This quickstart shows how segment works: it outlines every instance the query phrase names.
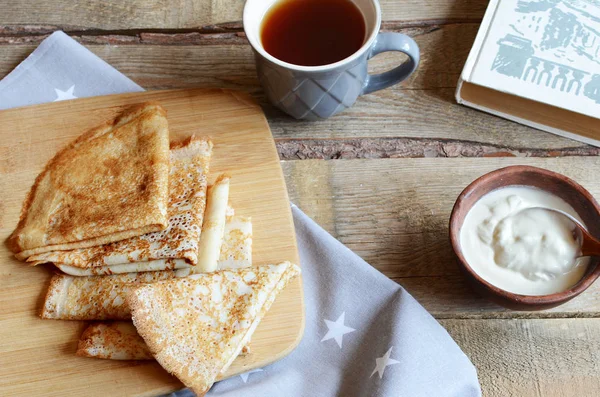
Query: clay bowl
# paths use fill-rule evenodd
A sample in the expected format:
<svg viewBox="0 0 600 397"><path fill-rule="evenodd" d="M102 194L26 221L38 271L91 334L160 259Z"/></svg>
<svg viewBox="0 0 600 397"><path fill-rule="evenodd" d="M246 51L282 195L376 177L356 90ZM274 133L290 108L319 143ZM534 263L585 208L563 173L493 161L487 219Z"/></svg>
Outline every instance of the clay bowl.
<svg viewBox="0 0 600 397"><path fill-rule="evenodd" d="M536 187L558 196L572 206L582 219L593 236L600 237L600 206L589 192L577 183L563 175L543 169L529 166L511 166L488 173L477 179L464 189L457 199L451 215L449 229L451 244L458 260L459 267L475 290L485 297L509 309L526 311L548 309L564 303L585 291L600 275L599 258L592 258L586 272L580 281L571 288L563 292L540 296L521 295L505 291L490 284L473 271L463 256L460 244L460 231L466 215L475 203L484 195L499 188L516 185Z"/></svg>

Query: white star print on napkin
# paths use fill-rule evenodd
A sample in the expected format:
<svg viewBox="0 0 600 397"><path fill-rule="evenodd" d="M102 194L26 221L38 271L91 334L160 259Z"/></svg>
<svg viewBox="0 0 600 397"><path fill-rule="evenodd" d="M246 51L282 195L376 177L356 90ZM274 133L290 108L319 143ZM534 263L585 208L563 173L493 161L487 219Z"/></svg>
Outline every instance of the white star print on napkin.
<svg viewBox="0 0 600 397"><path fill-rule="evenodd" d="M54 89L57 96L54 102L65 100L76 99L78 98L73 94L75 86L73 85L65 91L56 88Z"/></svg>
<svg viewBox="0 0 600 397"><path fill-rule="evenodd" d="M372 267L322 229L294 205L292 209L301 261L305 309L305 331L299 345L287 356L265 368L263 373L249 378L250 374L263 371L256 369L241 375L242 383L236 378L217 382L207 396L232 397L335 397L379 397L396 396L477 397L481 394L474 367L446 332L404 289ZM54 88L80 98L105 94L142 91L140 87L62 32L51 34L23 63L0 82L0 109L54 101L58 95ZM168 395L175 397L192 396L192 391L187 389ZM364 382L376 372L380 375L378 381ZM332 347L328 339L334 339L339 348ZM373 358L377 366L373 372ZM323 337L324 325L328 332ZM376 356L387 350L383 357Z"/></svg>
<svg viewBox="0 0 600 397"><path fill-rule="evenodd" d="M400 363L400 361L395 360L390 358L390 357L393 347L389 347L391 348L385 353L385 355L379 358L376 358L376 364L375 368L371 374L370 378L371 377L377 372L379 375L380 380L383 376L386 367L392 365Z"/></svg>
<svg viewBox="0 0 600 397"><path fill-rule="evenodd" d="M345 317L345 311L340 316L335 322L325 319L324 321L328 327L328 331L321 341L322 342L332 339L336 341L340 349L342 348L343 335L350 333L355 331L355 329L348 327L344 325Z"/></svg>

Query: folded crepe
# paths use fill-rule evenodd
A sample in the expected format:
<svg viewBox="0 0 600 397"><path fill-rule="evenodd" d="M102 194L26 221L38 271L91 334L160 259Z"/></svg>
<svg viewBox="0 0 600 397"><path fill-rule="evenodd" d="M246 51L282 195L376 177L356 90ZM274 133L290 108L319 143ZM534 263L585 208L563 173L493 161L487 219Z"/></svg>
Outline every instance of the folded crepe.
<svg viewBox="0 0 600 397"><path fill-rule="evenodd" d="M131 273L107 276L76 277L65 275L56 275L52 277L40 317L47 319L81 320L127 319L131 317L131 312L125 302L125 298L134 288L159 281L175 278L175 271L159 271L152 272Z"/></svg>
<svg viewBox="0 0 600 397"><path fill-rule="evenodd" d="M155 360L148 347L137 331L132 322L126 321L114 321L105 323L96 323L89 326L82 334L79 341L76 355L84 357L118 360ZM246 355L250 353L250 347L247 345L242 348L240 356Z"/></svg>
<svg viewBox="0 0 600 397"><path fill-rule="evenodd" d="M145 261L94 267L84 269L62 264L57 264L58 268L66 274L77 276L106 275L149 271L172 270L180 269L177 275L182 276L200 272L207 266L202 266L202 261L206 260L201 254L202 250L206 249L218 251L223 248L235 251L240 246L239 238L249 233L250 239L249 249L251 250L252 226L249 218L238 217L233 225L229 222L233 219L233 209L227 206L228 197L219 193L219 190L209 189L206 201L207 205L206 211L199 220L203 219L199 243L196 236L197 247L196 254L196 260L194 264L187 260L178 258L155 259L150 261ZM226 229L237 238L231 241L231 246L221 244L225 234L218 239L214 238L214 234L221 232L215 230L214 223L210 218L215 216L210 211L211 203L218 201L227 207ZM210 241L210 244L204 244L204 248L199 248L203 240L203 235L205 241ZM240 265L244 266L245 262L243 257ZM251 251L242 253L251 255ZM228 179L222 183L229 183ZM169 242L168 238L164 241Z"/></svg>
<svg viewBox="0 0 600 397"><path fill-rule="evenodd" d="M235 216L228 219L225 225L223 240L221 245L219 259L217 265L219 270L234 268L242 268L250 266L252 262L252 225L250 217L240 216Z"/></svg>
<svg viewBox="0 0 600 397"><path fill-rule="evenodd" d="M224 270L206 274L199 274L144 286L135 289L127 300L132 312L133 323L160 365L178 378L199 396L204 396L218 377L226 371L238 355L279 293L289 281L301 272L298 266L287 262L277 265L266 265L240 269Z"/></svg>
<svg viewBox="0 0 600 397"><path fill-rule="evenodd" d="M205 224L203 226L203 231L199 245L199 258L198 262L199 272L211 272L217 269L221 245L223 239L226 220L227 209L227 205L229 194L229 176L223 175L218 177L214 184L210 189L210 195L214 198L207 203Z"/></svg>
<svg viewBox="0 0 600 397"><path fill-rule="evenodd" d="M217 264L217 269L236 268L251 266L252 261L252 225L250 217L238 216L228 217L225 226L223 240L221 244L220 255ZM145 271L178 270L176 273L177 277L183 277L192 274L201 273L200 266L193 266L183 259L169 259L164 259L107 266L101 266L88 268L84 269L69 265L55 264L60 270L69 275L81 277L85 276L102 275L143 272ZM219 241L214 240L212 244L219 244Z"/></svg>
<svg viewBox="0 0 600 397"><path fill-rule="evenodd" d="M197 265L187 269L118 274L107 276L80 277L67 275L56 275L52 277L51 281L40 316L47 319L80 320L130 319L130 312L128 307L125 303L125 299L132 289L141 285L188 275L200 270ZM221 267L233 266L240 267L249 267L252 263L252 227L250 219L245 217L235 216L226 223L226 237L223 241L219 263Z"/></svg>
<svg viewBox="0 0 600 397"><path fill-rule="evenodd" d="M211 244L220 246L217 264L217 269L242 268L252 265L252 227L251 218L242 216L234 216L226 220L223 236L221 240L214 240ZM193 274L204 273L203 268L199 262L198 266L187 267L176 270L177 277L184 277ZM203 234L206 235L204 231L212 229L208 225L206 230L203 224Z"/></svg>
<svg viewBox="0 0 600 397"><path fill-rule="evenodd" d="M35 264L52 262L66 273L80 276L87 275L101 275L117 273L171 269L185 265L191 266L197 263L198 247L206 204L207 176L212 150L212 143L206 139L200 139L193 136L183 143L172 146L170 155L169 192L168 212L169 216L168 226L165 230L154 232L104 245L67 251L53 251L31 256L26 260Z"/></svg>
<svg viewBox="0 0 600 397"><path fill-rule="evenodd" d="M91 325L84 331L80 338L76 355L80 356L106 359L121 360L152 360L154 359L149 349L131 322L119 321L108 323L99 323Z"/></svg>
<svg viewBox="0 0 600 397"><path fill-rule="evenodd" d="M18 225L8 240L8 245L18 258L23 260L32 255L55 250L67 250L100 245L164 229L168 226L168 214L169 132L165 109L155 103L144 103L128 108L114 119L85 133L68 146L56 154L38 177L25 200Z"/></svg>
<svg viewBox="0 0 600 397"><path fill-rule="evenodd" d="M138 334L132 323L124 321L115 321L110 323L96 323L89 326L80 337L79 346L76 354L80 356L119 360L154 360L144 341ZM252 263L252 225L249 217L234 216L233 209L228 208L228 217L218 265L219 269L250 267ZM175 276L182 277L191 274L196 268L178 270ZM250 353L250 346L245 344L240 355Z"/></svg>

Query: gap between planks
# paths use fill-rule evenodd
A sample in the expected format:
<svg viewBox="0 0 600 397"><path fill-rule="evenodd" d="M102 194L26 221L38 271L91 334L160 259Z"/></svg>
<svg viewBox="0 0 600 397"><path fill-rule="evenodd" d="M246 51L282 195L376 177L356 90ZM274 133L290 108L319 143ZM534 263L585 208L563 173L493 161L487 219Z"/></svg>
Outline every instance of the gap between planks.
<svg viewBox="0 0 600 397"><path fill-rule="evenodd" d="M371 159L394 158L418 158L425 157L429 158L442 157L446 158L461 157L536 157L599 156L600 148L589 146L577 146L553 150L523 148L489 144L463 140L416 138L353 138L351 139L276 139L276 145L281 160L306 160L310 159L329 160Z"/></svg>
<svg viewBox="0 0 600 397"><path fill-rule="evenodd" d="M139 29L117 30L90 29L74 26L30 25L8 25L0 26L0 45L38 44L50 35L53 31L61 30L83 44L99 44L122 45L140 44L149 45L196 45L247 44L241 21L188 29ZM386 22L382 24L381 31L391 31L403 33L413 37L435 31L446 25L451 25L459 23L475 23L466 19L460 22L430 21Z"/></svg>

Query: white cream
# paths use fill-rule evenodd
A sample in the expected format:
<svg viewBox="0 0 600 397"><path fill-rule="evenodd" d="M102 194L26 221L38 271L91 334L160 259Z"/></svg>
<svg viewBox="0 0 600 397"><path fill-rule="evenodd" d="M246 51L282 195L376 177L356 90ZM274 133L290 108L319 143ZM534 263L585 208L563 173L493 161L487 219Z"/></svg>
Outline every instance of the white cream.
<svg viewBox="0 0 600 397"><path fill-rule="evenodd" d="M544 295L563 291L571 287L581 279L586 270L589 258L575 259L579 254L580 247L573 237L572 224L561 217L550 212L541 210L521 211L533 207L543 207L563 211L581 222L581 219L572 207L559 197L532 187L512 186L493 191L481 198L471 209L466 216L460 232L460 242L464 257L472 269L487 282L506 291L526 295Z"/></svg>

